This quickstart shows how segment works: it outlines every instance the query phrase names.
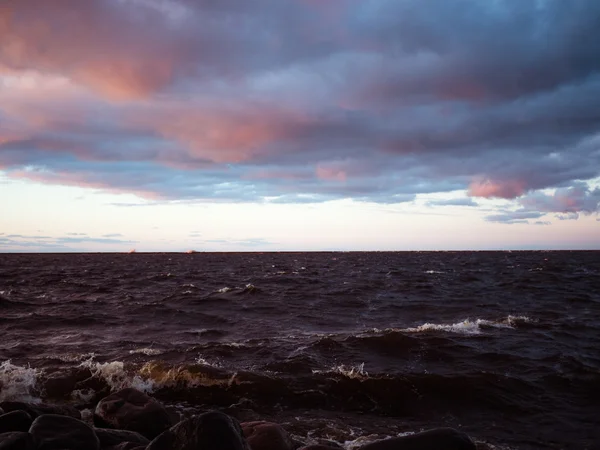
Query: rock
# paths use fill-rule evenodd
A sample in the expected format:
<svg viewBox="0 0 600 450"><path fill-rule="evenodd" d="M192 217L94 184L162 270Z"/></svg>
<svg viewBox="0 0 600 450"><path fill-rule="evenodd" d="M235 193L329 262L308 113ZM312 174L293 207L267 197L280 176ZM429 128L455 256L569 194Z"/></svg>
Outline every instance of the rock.
<svg viewBox="0 0 600 450"><path fill-rule="evenodd" d="M69 416L77 419L81 419L81 413L75 408L67 405L61 406L49 405L41 403L37 404L32 404L21 402L14 402L4 402L0 403L0 407L6 412L16 411L20 410L26 412L34 419L43 414L51 414Z"/></svg>
<svg viewBox="0 0 600 450"><path fill-rule="evenodd" d="M103 447L102 450L145 450L146 446L141 445L137 443L129 442L122 442L122 443L112 446L107 447Z"/></svg>
<svg viewBox="0 0 600 450"><path fill-rule="evenodd" d="M161 433L169 428L171 424L168 413L160 403L142 392L132 388L127 388L110 395L99 402L94 413L94 423L97 427L104 428L112 428L124 430L135 431L148 438L153 439Z"/></svg>
<svg viewBox="0 0 600 450"><path fill-rule="evenodd" d="M377 441L362 446L359 450L476 450L476 446L468 435L451 428L438 428L416 434Z"/></svg>
<svg viewBox="0 0 600 450"><path fill-rule="evenodd" d="M0 415L0 433L13 432L27 432L29 429L33 421L32 417L26 412L21 410L16 410Z"/></svg>
<svg viewBox="0 0 600 450"><path fill-rule="evenodd" d="M337 442L330 440L324 439L320 439L317 444L307 445L301 445L299 450L328 450L343 449L343 447Z"/></svg>
<svg viewBox="0 0 600 450"><path fill-rule="evenodd" d="M150 441L150 440L138 433L133 431L96 428L94 430L100 442L100 446L103 448L117 445L123 443L133 443L137 446L141 446L145 447Z"/></svg>
<svg viewBox="0 0 600 450"><path fill-rule="evenodd" d="M140 446L139 444L131 442L121 442L123 443L112 446L108 447L103 447L103 450L145 450L147 446Z"/></svg>
<svg viewBox="0 0 600 450"><path fill-rule="evenodd" d="M274 423L259 421L247 422L241 424L242 429L245 437L252 450L294 450L293 442L287 432L279 425Z"/></svg>
<svg viewBox="0 0 600 450"><path fill-rule="evenodd" d="M110 389L107 383L103 378L100 378L93 376L90 377L76 383L73 389L80 390L93 390L98 392L103 391L109 391Z"/></svg>
<svg viewBox="0 0 600 450"><path fill-rule="evenodd" d="M312 444L314 445L310 445L302 447L298 450L330 450L333 448L338 448L327 445L319 444Z"/></svg>
<svg viewBox="0 0 600 450"><path fill-rule="evenodd" d="M0 450L36 450L36 445L33 437L31 434L24 432L9 432L0 434Z"/></svg>
<svg viewBox="0 0 600 450"><path fill-rule="evenodd" d="M251 450L244 437L242 429L236 420L220 412L212 411L181 421L157 437L147 446L145 450L195 450L199 449L214 450Z"/></svg>
<svg viewBox="0 0 600 450"><path fill-rule="evenodd" d="M69 373L57 372L51 375L44 381L43 388L46 397L51 398L65 398L70 397L77 383L83 381L91 376L90 370L86 368L87 369L76 369Z"/></svg>
<svg viewBox="0 0 600 450"><path fill-rule="evenodd" d="M1 407L0 410L0 415L4 414L5 412Z"/></svg>
<svg viewBox="0 0 600 450"><path fill-rule="evenodd" d="M93 429L85 423L77 419L66 416L51 414L44 414L35 419L29 431L38 444L37 450L100 450L100 442Z"/></svg>
<svg viewBox="0 0 600 450"><path fill-rule="evenodd" d="M332 440L326 439L321 439L319 440L318 441L318 445L324 446L330 448L328 449L334 448L339 449L343 449L344 447L337 442Z"/></svg>

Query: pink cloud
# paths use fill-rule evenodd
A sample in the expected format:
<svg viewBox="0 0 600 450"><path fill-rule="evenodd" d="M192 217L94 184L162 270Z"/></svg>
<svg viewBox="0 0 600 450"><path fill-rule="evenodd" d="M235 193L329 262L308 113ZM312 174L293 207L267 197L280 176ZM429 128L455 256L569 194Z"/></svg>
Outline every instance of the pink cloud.
<svg viewBox="0 0 600 450"><path fill-rule="evenodd" d="M513 199L522 195L527 191L526 182L519 180L493 180L485 178L486 179L478 179L472 182L471 183L468 188L468 195L472 197L496 198Z"/></svg>
<svg viewBox="0 0 600 450"><path fill-rule="evenodd" d="M215 163L236 163L279 152L287 139L293 138L298 130L315 122L310 116L298 110L289 110L275 105L240 101L235 105L203 104L172 104L164 107L146 108L129 111L127 118L127 126L134 130L157 133L167 139L179 143L187 152L190 157Z"/></svg>
<svg viewBox="0 0 600 450"><path fill-rule="evenodd" d="M123 183L115 183L116 179L109 179L103 180L92 173L57 171L50 171L38 169L31 169L29 170L16 170L8 173L9 178L26 180L45 184L64 185L96 189L117 194L133 194L148 200L159 200L165 198L153 191L142 190L136 189L134 186L119 188L114 187L120 184L124 185L131 181L126 179L120 180Z"/></svg>
<svg viewBox="0 0 600 450"><path fill-rule="evenodd" d="M0 59L3 63L0 73L16 73L32 69L49 74L62 75L112 98L125 99L144 97L166 86L172 81L175 68L179 62L183 60L188 49L184 42L177 42L164 33L167 24L160 12L136 3L89 0L54 0L50 2L42 0L7 0L2 7L0 26Z"/></svg>
<svg viewBox="0 0 600 450"><path fill-rule="evenodd" d="M341 182L345 182L347 179L347 173L339 168L331 167L320 165L318 165L316 169L316 174L319 179L324 180L336 181Z"/></svg>

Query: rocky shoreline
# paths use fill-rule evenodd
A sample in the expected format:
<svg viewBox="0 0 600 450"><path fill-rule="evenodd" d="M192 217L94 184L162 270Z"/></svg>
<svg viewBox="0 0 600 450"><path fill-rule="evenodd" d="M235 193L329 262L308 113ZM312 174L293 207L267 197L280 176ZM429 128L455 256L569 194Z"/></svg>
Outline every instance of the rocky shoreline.
<svg viewBox="0 0 600 450"><path fill-rule="evenodd" d="M214 410L186 417L178 416L164 407L159 401L133 388L126 388L102 398L96 405L91 415L84 417L79 410L71 406L16 402L0 402L0 450L196 450L330 450L341 447L338 442L323 440L317 443L303 442L293 438L282 426L276 423L262 421L240 422L235 418L223 412ZM450 428L438 428L419 433L375 441L361 446L358 450L472 450L478 448L468 435Z"/></svg>

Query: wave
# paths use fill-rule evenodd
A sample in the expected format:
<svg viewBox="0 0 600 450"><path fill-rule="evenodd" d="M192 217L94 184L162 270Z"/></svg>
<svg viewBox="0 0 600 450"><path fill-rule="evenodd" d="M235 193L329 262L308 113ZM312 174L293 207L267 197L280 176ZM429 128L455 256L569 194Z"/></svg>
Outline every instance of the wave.
<svg viewBox="0 0 600 450"><path fill-rule="evenodd" d="M370 373L363 363L355 365L337 364L324 369L287 373L263 371L228 370L199 356L195 363L180 365L171 364L161 361L152 361L141 364L118 361L99 362L91 358L71 368L46 370L17 366L8 361L0 364L0 401L15 400L32 402L61 399L86 407L109 392L131 386L165 401L175 403L182 401L192 404L233 405L245 397L259 408L269 408L276 404L289 408L301 408L366 412L400 415L416 415L439 410L491 410L504 413L538 413L535 400L542 394L559 405L564 399L551 397L563 393L554 389L561 375L556 375L551 379L525 380L505 374L477 372L448 375L414 372L394 374ZM588 375L584 378L568 379L573 392L585 392L600 381L600 374Z"/></svg>
<svg viewBox="0 0 600 450"><path fill-rule="evenodd" d="M400 329L389 329L392 331L399 331L409 333L416 333L440 331L470 335L476 335L480 334L487 328L498 328L513 329L518 327L518 325L535 323L536 321L526 316L514 316L510 315L505 318L497 321L484 319L474 319L476 320L466 319L457 323L447 324L426 323L415 327Z"/></svg>
<svg viewBox="0 0 600 450"><path fill-rule="evenodd" d="M40 371L34 368L18 366L13 364L8 360L0 364L0 402L7 401L22 401L34 403L40 402L40 400L35 394L35 389Z"/></svg>

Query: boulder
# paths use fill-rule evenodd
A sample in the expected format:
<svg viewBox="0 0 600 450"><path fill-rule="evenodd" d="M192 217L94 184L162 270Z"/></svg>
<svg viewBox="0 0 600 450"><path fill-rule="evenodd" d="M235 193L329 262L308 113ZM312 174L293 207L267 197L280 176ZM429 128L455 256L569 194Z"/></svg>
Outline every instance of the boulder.
<svg viewBox="0 0 600 450"><path fill-rule="evenodd" d="M65 405L61 406L50 405L41 403L37 404L32 404L21 402L8 401L0 403L0 407L6 412L17 411L25 411L34 419L43 414L50 414L70 416L77 419L81 419L81 413L74 407Z"/></svg>
<svg viewBox="0 0 600 450"><path fill-rule="evenodd" d="M242 430L247 442L253 450L294 450L293 442L287 432L279 425L274 423L259 421L247 422L241 424Z"/></svg>
<svg viewBox="0 0 600 450"><path fill-rule="evenodd" d="M145 450L195 450L199 449L222 450L251 450L244 437L242 429L236 419L216 411L212 411L183 420L158 436L147 446Z"/></svg>
<svg viewBox="0 0 600 450"><path fill-rule="evenodd" d="M367 444L359 448L359 450L476 450L476 446L468 435L451 428L438 428L419 433L377 441Z"/></svg>
<svg viewBox="0 0 600 450"><path fill-rule="evenodd" d="M149 439L153 439L171 426L170 418L166 410L159 402L140 391L132 388L126 388L110 395L102 399L98 404L95 410L94 417L94 423L97 427L104 428L110 428L133 431L137 432Z"/></svg>
<svg viewBox="0 0 600 450"><path fill-rule="evenodd" d="M299 450L331 450L339 447L328 446L330 445L318 444L313 444L311 445L305 446L300 448Z"/></svg>
<svg viewBox="0 0 600 450"><path fill-rule="evenodd" d="M92 375L89 369L85 368L78 368L68 373L60 372L53 373L47 377L43 383L43 389L46 398L69 398L77 383L88 378Z"/></svg>
<svg viewBox="0 0 600 450"><path fill-rule="evenodd" d="M77 419L66 416L50 414L44 414L35 419L29 431L37 443L37 450L100 450L100 445L99 440L94 431L89 425Z"/></svg>
<svg viewBox="0 0 600 450"><path fill-rule="evenodd" d="M31 434L24 432L9 432L0 434L0 450L36 450L36 445L33 437Z"/></svg>
<svg viewBox="0 0 600 450"><path fill-rule="evenodd" d="M113 446L105 447L104 446L102 450L145 450L146 446L142 445L141 447L138 443L130 442L123 442L121 443Z"/></svg>
<svg viewBox="0 0 600 450"><path fill-rule="evenodd" d="M132 443L137 444L134 446L141 446L145 447L150 441L150 440L138 433L133 431L96 428L94 430L99 439L101 448L116 446L122 443Z"/></svg>
<svg viewBox="0 0 600 450"><path fill-rule="evenodd" d="M21 410L16 410L0 415L0 433L13 432L27 432L29 429L33 421L32 417L26 412Z"/></svg>

